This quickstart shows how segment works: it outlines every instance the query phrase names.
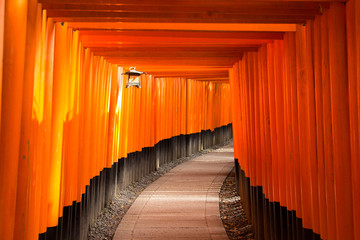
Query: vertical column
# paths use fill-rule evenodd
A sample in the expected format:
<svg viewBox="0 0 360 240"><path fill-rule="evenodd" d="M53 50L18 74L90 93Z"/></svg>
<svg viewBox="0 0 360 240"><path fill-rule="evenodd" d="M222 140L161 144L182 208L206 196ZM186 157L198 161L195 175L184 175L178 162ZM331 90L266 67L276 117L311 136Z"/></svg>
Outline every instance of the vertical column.
<svg viewBox="0 0 360 240"><path fill-rule="evenodd" d="M293 45L292 47L292 41L291 34L287 33L284 35L283 48L283 57L284 97L285 108L284 112L285 116L284 120L285 124L285 150L286 182L287 182L286 187L287 211L288 209L287 220L288 225L287 232L287 238L290 239L295 238L295 232L296 220L294 212L296 209L295 199L296 188L294 175L293 171L295 162L294 151L294 143L293 136L294 136L292 120L292 100L291 90L292 82L294 82L294 75L293 66L295 65L295 61L291 56L291 51L294 52L295 50Z"/></svg>
<svg viewBox="0 0 360 240"><path fill-rule="evenodd" d="M301 185L302 211L303 227L306 228L311 229L313 225L312 218L311 179L311 161L314 161L311 154L311 142L315 140L311 138L311 126L312 122L311 115L312 110L311 105L315 103L312 97L313 86L312 71L307 64L307 62L312 60L308 58L307 51L308 53L309 43L307 42L306 29L309 26L297 26L296 39L297 86L298 109L299 123L299 143L300 157Z"/></svg>
<svg viewBox="0 0 360 240"><path fill-rule="evenodd" d="M108 143L107 150L107 160L106 167L110 168L113 162L117 160L114 156L113 152L116 147L115 142L117 142L115 138L117 137L115 132L117 123L116 120L116 108L118 100L118 84L117 77L118 75L117 70L117 66L112 64L111 85L110 98L109 119Z"/></svg>
<svg viewBox="0 0 360 240"><path fill-rule="evenodd" d="M238 108L242 107L240 105L239 80L239 75L238 77L239 68L239 64L237 63L236 62L232 69L230 69L229 73L231 90L232 104L232 109L233 113L232 117L233 127L234 152L234 157L239 160L239 145L240 137L239 138L240 125L239 127L241 117L240 116L241 109Z"/></svg>
<svg viewBox="0 0 360 240"><path fill-rule="evenodd" d="M246 89L248 93L248 110L247 115L249 135L249 149L250 153L249 154L250 178L251 184L252 186L256 186L256 161L255 128L255 116L254 95L255 91L254 90L254 64L253 60L254 56L254 53L249 53L248 52L246 61L247 65L247 87Z"/></svg>
<svg viewBox="0 0 360 240"><path fill-rule="evenodd" d="M29 239L36 234L38 223L31 219L37 212L32 212L35 208L37 211L38 202L32 201L35 195L35 190L41 182L35 180L38 173L39 167L34 156L34 149L33 124L32 120L34 79L35 59L36 42L41 40L41 6L38 10L37 1L31 0L28 1L26 46L25 59L23 94L20 143L20 148L18 174L15 222L14 239Z"/></svg>
<svg viewBox="0 0 360 240"><path fill-rule="evenodd" d="M23 87L25 50L27 15L27 0L21 0L17 1L9 0L5 1L3 56L2 88L1 97L1 117L2 115L0 138L0 231L0 236L5 239L13 239L13 235L15 220L16 197L20 135Z"/></svg>
<svg viewBox="0 0 360 240"><path fill-rule="evenodd" d="M309 76L309 134L309 159L310 174L311 194L311 208L312 224L312 228L313 232L319 234L319 211L318 188L318 166L316 144L316 121L315 98L314 73L312 57L313 55L313 51L312 47L313 37L311 32L313 21L307 21L306 34L306 38L307 46L305 54L307 59L306 64L308 70Z"/></svg>
<svg viewBox="0 0 360 240"><path fill-rule="evenodd" d="M277 147L277 156L278 166L276 166L278 169L279 185L277 186L279 189L279 201L282 206L286 206L286 190L285 167L285 156L284 123L284 101L283 78L282 74L283 70L282 64L283 58L283 50L282 41L274 41L274 52L273 56L274 68L274 80L273 87L274 95L273 95L276 105L275 109L276 119L276 125Z"/></svg>
<svg viewBox="0 0 360 240"><path fill-rule="evenodd" d="M264 182L266 186L263 186L265 191L264 190L265 197L272 201L273 201L272 180L271 151L271 137L270 120L269 99L268 80L267 57L267 46L262 46L259 51L261 52L259 59L261 67L261 84L263 108L263 124L265 147L265 158L263 164L263 175Z"/></svg>
<svg viewBox="0 0 360 240"><path fill-rule="evenodd" d="M43 79L44 83L44 119L42 127L40 129L38 136L38 147L37 145L38 158L42 160L42 165L43 169L41 179L41 198L40 221L40 233L46 232L47 227L48 205L48 199L49 171L48 171L50 164L49 160L51 155L51 133L52 111L53 82L54 54L55 26L52 20L50 18L47 21L45 11L43 17L43 36L44 42L46 41L44 48L42 50L42 60L43 62L41 78Z"/></svg>
<svg viewBox="0 0 360 240"><path fill-rule="evenodd" d="M319 211L319 231L322 237L326 239L327 233L327 226L326 209L327 201L326 203L325 176L325 168L324 149L324 133L323 104L323 94L322 63L321 65L322 60L321 51L323 46L321 44L321 24L320 16L316 16L312 29L313 39L313 51L314 73L315 88L316 116L316 125L317 145L317 149L318 173L318 183Z"/></svg>
<svg viewBox="0 0 360 240"><path fill-rule="evenodd" d="M298 112L297 89L296 63L296 44L295 33L288 33L288 53L287 70L289 75L288 82L289 85L290 109L291 112L289 117L290 119L291 127L290 129L292 133L290 137L291 147L290 151L293 162L291 168L291 172L293 184L294 209L296 210L297 217L302 218L301 192L301 188L300 179L301 174L300 167L299 144Z"/></svg>
<svg viewBox="0 0 360 240"><path fill-rule="evenodd" d="M324 165L325 169L326 201L327 230L327 235L328 239L336 239L336 227L335 204L334 174L333 151L333 144L331 114L332 116L331 103L330 81L329 60L329 38L328 31L329 27L328 22L328 11L325 11L321 20L321 57L322 73L321 74L323 90L322 88L323 111L323 115L324 123L323 121L324 135L324 158L325 160Z"/></svg>
<svg viewBox="0 0 360 240"><path fill-rule="evenodd" d="M335 187L335 196L336 202L335 204L337 239L353 239L354 235L352 197L351 159L350 138L349 102L348 76L347 67L346 42L345 5L341 3L335 3L330 6L329 13L329 42L330 83L331 95L332 124L333 136L333 153L334 165Z"/></svg>
<svg viewBox="0 0 360 240"><path fill-rule="evenodd" d="M1 97L2 90L3 68L3 59L4 41L4 32L5 10L5 1L1 1L0 4L0 95ZM0 125L1 127L1 98L0 99ZM0 132L1 132L1 128L0 127Z"/></svg>
<svg viewBox="0 0 360 240"><path fill-rule="evenodd" d="M357 132L359 140L359 144L354 147L360 149L360 112L359 108L360 104L360 1L351 0L355 3L354 12L355 10L355 20L356 44L355 48L356 56L356 67L357 71L356 75L357 83L357 94L358 116L358 122L357 124L358 128L358 132ZM353 170L352 175L357 177L352 179L354 184L353 189L353 199L360 199L360 162L356 159L352 159L353 163L352 168ZM358 204L354 209L354 226L358 226L360 223L360 210ZM360 238L360 229L357 227L355 227L354 237L355 239Z"/></svg>
<svg viewBox="0 0 360 240"><path fill-rule="evenodd" d="M54 72L52 114L52 122L51 145L49 173L48 198L49 205L48 206L48 227L55 227L58 223L60 201L61 171L63 152L63 132L65 112L65 108L63 99L67 97L65 94L66 90L66 79L64 75L67 71L66 66L67 60L66 56L67 38L67 26L61 23L56 23L55 28Z"/></svg>
<svg viewBox="0 0 360 240"><path fill-rule="evenodd" d="M284 117L284 152L285 160L284 158L286 181L286 198L287 208L289 211L294 210L293 205L291 194L293 190L293 187L291 179L290 171L290 167L293 162L293 158L290 155L290 138L291 134L290 127L291 126L289 117L290 113L290 106L289 83L290 79L288 67L288 63L289 59L288 57L289 47L288 49L289 43L289 35L285 33L283 43L283 58L282 65L283 69L282 73L283 77L283 85Z"/></svg>
<svg viewBox="0 0 360 240"><path fill-rule="evenodd" d="M356 32L357 28L360 29L358 25L360 21L360 17L356 15L360 13L356 8L360 5L356 0L349 0L346 5L346 21L347 43L348 69L349 93L349 102L350 124L351 159L353 200L354 226L360 225L360 206L354 202L360 200L360 138L359 129L360 115L359 104L358 99L360 98L359 85L360 81L357 74L360 70L358 68L360 59L357 56L357 46L360 45L359 41L360 39L360 32ZM360 230L358 227L354 227L354 238L356 239L360 238Z"/></svg>
<svg viewBox="0 0 360 240"><path fill-rule="evenodd" d="M272 180L272 188L273 192L272 194L274 202L280 202L279 191L279 187L278 164L278 154L277 141L276 120L277 122L276 115L275 88L274 69L274 44L272 43L267 45L268 80L268 86L269 108L270 124L271 146L271 161L270 165L272 166L271 170Z"/></svg>

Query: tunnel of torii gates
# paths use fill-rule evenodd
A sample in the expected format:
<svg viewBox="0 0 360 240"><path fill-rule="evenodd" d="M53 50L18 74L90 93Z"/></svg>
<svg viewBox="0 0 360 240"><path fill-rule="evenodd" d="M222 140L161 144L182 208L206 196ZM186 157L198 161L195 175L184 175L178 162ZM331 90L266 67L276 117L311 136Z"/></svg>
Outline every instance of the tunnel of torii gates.
<svg viewBox="0 0 360 240"><path fill-rule="evenodd" d="M0 8L1 115L0 174L0 239L86 239L89 227L103 207L118 191L172 159L181 158L233 138L238 187L248 217L254 228L256 239L360 239L360 4L358 0L295 0L236 1L232 0L157 0L2 0ZM141 88L127 87L123 73L132 66L148 73L142 76Z"/></svg>

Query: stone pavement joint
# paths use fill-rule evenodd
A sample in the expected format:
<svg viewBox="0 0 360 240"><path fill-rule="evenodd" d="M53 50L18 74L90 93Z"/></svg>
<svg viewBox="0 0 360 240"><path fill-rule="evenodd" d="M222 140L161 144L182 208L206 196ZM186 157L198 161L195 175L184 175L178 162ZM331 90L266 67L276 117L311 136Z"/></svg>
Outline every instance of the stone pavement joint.
<svg viewBox="0 0 360 240"><path fill-rule="evenodd" d="M219 210L219 192L224 180L233 167L233 151L232 144L221 148L185 162L179 165L150 185L143 191L130 208L118 227L114 236L113 240L134 239L229 239L221 221Z"/></svg>

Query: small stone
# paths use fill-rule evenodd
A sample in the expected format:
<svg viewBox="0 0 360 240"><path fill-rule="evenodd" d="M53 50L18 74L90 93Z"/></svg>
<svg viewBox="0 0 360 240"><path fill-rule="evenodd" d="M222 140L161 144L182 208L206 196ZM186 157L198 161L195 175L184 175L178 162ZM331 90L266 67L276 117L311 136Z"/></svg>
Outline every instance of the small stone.
<svg viewBox="0 0 360 240"><path fill-rule="evenodd" d="M236 188L235 173L233 169L224 181L219 194L220 200L219 205L220 211L220 215L222 219L224 227L227 233L230 240L235 239L254 239L249 237L249 236L253 237L253 230L251 225L249 225L244 211L242 208L242 205L240 197L237 193Z"/></svg>

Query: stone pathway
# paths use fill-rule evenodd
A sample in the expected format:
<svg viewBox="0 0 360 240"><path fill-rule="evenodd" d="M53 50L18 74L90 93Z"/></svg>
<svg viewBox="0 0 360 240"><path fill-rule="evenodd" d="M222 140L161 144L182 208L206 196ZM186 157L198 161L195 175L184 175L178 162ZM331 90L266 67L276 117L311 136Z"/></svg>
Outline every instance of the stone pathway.
<svg viewBox="0 0 360 240"><path fill-rule="evenodd" d="M190 160L176 167L147 187L134 202L122 220L115 233L114 240L127 239L228 239L219 214L219 192L224 180L233 167L233 155L232 144L222 148Z"/></svg>

